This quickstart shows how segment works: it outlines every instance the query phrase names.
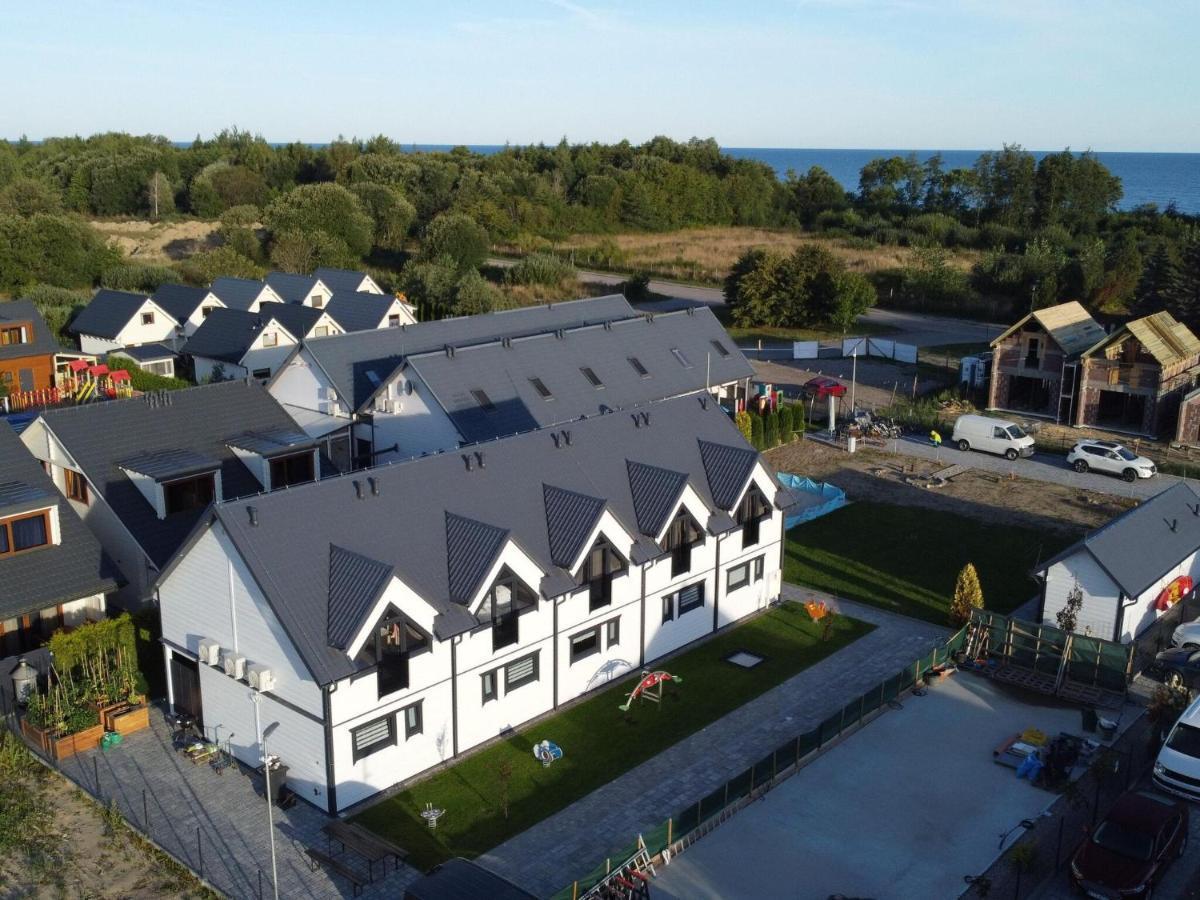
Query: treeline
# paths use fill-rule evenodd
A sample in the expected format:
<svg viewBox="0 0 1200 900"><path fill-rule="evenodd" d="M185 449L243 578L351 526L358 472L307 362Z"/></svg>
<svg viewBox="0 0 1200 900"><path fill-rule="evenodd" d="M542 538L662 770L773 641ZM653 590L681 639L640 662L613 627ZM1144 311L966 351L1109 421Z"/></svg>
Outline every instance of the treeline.
<svg viewBox="0 0 1200 900"><path fill-rule="evenodd" d="M947 169L941 158L890 157L864 166L857 191L846 191L820 167L780 180L765 163L730 158L709 140L515 147L487 156L460 148L444 153L408 153L387 137L335 141L321 148L297 143L276 146L236 128L182 147L161 138L116 134L0 143L0 292L17 293L39 283L80 290L100 283L148 290L170 277L203 283L220 274L255 275L270 267L303 272L318 265L371 266L393 274L410 265L393 283L452 308L475 309L502 301L492 285L479 283L475 247L500 243L532 246L578 234L728 225L802 228L851 246L899 245L918 249L907 268L872 276L883 303L913 308L999 316L1072 298L1111 312L1145 308L1166 296L1182 319L1197 320L1197 219L1168 210L1116 211L1121 184L1092 154L1055 153L1038 160L1017 145L982 154L970 168ZM175 269L129 265L86 225L86 217L169 217L177 214L220 220L219 246L204 250ZM962 248L982 254L968 271L950 256Z"/></svg>

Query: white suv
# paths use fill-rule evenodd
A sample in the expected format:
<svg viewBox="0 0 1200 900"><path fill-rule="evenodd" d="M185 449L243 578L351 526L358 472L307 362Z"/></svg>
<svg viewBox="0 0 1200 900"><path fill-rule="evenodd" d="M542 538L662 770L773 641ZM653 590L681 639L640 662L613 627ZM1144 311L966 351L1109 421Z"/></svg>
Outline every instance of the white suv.
<svg viewBox="0 0 1200 900"><path fill-rule="evenodd" d="M1156 474L1156 466L1150 459L1138 455L1118 443L1104 440L1088 440L1077 443L1067 456L1067 462L1078 472L1097 471L1121 476L1128 482L1132 482L1139 478L1150 478Z"/></svg>

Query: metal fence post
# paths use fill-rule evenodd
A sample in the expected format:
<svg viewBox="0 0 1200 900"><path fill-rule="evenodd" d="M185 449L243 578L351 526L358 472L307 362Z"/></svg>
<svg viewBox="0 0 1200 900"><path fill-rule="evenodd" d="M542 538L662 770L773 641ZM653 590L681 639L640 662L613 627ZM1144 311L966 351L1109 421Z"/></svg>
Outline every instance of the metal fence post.
<svg viewBox="0 0 1200 900"><path fill-rule="evenodd" d="M196 831L199 863L198 868L198 873L203 880L203 856L201 834L201 827L197 826Z"/></svg>

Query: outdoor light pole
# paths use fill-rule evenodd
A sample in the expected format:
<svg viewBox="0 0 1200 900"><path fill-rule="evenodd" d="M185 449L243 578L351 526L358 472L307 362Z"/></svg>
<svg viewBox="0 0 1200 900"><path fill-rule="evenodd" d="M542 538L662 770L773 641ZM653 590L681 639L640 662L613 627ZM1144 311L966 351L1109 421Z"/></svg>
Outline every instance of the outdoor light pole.
<svg viewBox="0 0 1200 900"><path fill-rule="evenodd" d="M264 764L264 778L268 817L268 827L270 842L272 873L272 882L275 900L279 899L276 853L273 822L273 804L270 768L270 762L267 750L267 739L279 726L280 722L276 721L269 725L263 730L261 740Z"/></svg>

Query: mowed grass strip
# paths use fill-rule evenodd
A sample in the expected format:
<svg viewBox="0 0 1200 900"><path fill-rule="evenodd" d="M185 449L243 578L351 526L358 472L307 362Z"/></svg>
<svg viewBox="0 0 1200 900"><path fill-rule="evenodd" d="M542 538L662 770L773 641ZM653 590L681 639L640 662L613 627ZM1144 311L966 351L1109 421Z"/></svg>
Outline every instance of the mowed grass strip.
<svg viewBox="0 0 1200 900"><path fill-rule="evenodd" d="M837 618L829 641L821 641L819 629L799 604L784 604L664 663L651 664L681 678L679 684L666 683L662 704L636 700L628 715L618 709L639 678L629 677L596 695L434 774L429 778L355 816L354 820L409 850L412 863L423 870L454 856L474 857L535 824L871 631L874 626L845 616ZM564 757L545 769L532 755L533 744L547 738L563 748ZM741 669L723 658L743 648L766 658L753 669ZM447 812L432 831L419 814L427 802ZM511 764L508 817L503 816L501 767ZM681 806L698 798L680 797Z"/></svg>
<svg viewBox="0 0 1200 900"><path fill-rule="evenodd" d="M872 502L855 502L822 518L797 526L788 533L785 554L785 580L946 626L957 575L964 565L972 562L978 571L987 610L1009 613L1038 593L1037 585L1028 573L1040 561L1047 560L1070 542L1060 535L1007 524L991 524L955 513Z"/></svg>

